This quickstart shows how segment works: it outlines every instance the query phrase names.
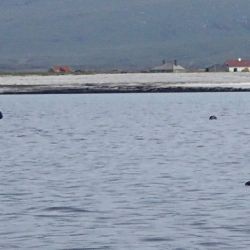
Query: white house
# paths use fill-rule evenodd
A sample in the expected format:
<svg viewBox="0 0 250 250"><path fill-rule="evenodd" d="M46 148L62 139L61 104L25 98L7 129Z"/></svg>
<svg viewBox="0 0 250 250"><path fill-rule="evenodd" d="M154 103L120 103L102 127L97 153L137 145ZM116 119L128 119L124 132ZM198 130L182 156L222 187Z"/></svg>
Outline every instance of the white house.
<svg viewBox="0 0 250 250"><path fill-rule="evenodd" d="M225 62L225 66L226 66L229 72L250 72L250 60L244 60L240 58L236 59L229 60Z"/></svg>

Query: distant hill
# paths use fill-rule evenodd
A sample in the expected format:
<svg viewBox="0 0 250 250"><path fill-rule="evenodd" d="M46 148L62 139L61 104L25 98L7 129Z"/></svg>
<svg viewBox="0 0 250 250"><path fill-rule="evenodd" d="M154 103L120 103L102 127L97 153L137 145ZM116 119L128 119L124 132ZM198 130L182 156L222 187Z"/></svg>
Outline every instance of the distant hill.
<svg viewBox="0 0 250 250"><path fill-rule="evenodd" d="M181 65L208 65L222 62L227 59L235 57L250 58L250 0L244 0L127 0L0 0L0 65L37 65L37 67L46 67L52 64L63 64L80 65L87 68L95 67L106 68L131 68L135 67L144 68L159 64L162 59L171 60L177 59Z"/></svg>

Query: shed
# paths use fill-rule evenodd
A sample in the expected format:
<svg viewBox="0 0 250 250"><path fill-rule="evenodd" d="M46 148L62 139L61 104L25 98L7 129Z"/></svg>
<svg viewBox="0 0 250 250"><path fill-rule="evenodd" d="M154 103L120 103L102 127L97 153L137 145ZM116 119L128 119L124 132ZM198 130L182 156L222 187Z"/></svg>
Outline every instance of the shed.
<svg viewBox="0 0 250 250"><path fill-rule="evenodd" d="M205 71L208 72L227 72L228 70L227 66L224 64L215 64L213 65L212 65L206 68Z"/></svg>

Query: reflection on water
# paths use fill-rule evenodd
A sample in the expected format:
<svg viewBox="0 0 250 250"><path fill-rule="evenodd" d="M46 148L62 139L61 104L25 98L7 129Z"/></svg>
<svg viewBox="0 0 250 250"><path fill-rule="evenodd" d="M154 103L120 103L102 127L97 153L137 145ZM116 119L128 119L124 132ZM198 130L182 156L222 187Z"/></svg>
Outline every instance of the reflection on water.
<svg viewBox="0 0 250 250"><path fill-rule="evenodd" d="M185 94L68 95L18 96L1 96L0 103L5 118L0 122L1 154L0 197L0 245L2 249L187 249L247 249L250 243L249 195L250 189L244 186L245 181L250 180L250 142L249 93L191 93ZM216 115L219 120L209 121L209 115Z"/></svg>

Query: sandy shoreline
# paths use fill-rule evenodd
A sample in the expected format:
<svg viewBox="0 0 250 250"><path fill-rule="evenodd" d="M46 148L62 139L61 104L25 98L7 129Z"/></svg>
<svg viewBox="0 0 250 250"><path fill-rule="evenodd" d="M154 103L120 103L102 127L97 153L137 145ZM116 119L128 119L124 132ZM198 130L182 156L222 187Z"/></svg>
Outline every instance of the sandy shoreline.
<svg viewBox="0 0 250 250"><path fill-rule="evenodd" d="M200 92L235 91L250 91L250 73L187 73L175 74L161 73L157 74L139 73L134 74L108 74L86 75L70 75L48 76L0 76L0 94L30 94L83 93L136 93L159 92Z"/></svg>

